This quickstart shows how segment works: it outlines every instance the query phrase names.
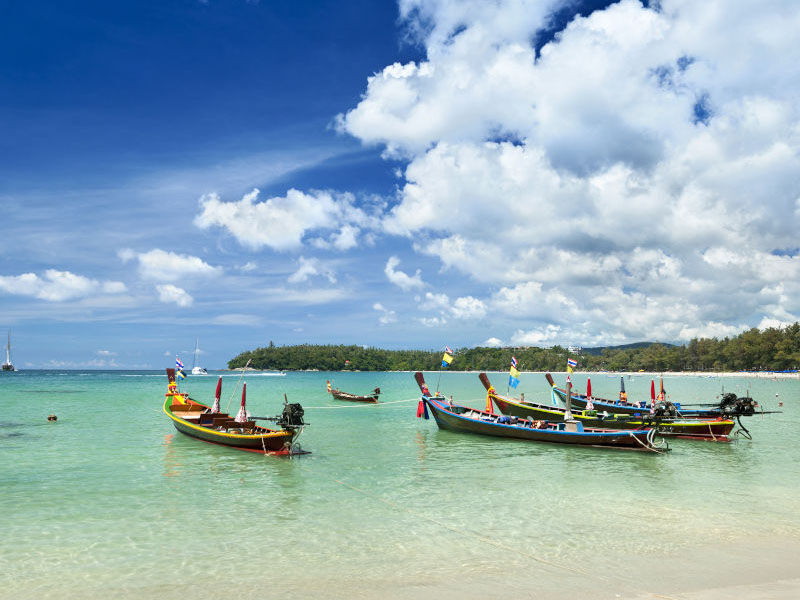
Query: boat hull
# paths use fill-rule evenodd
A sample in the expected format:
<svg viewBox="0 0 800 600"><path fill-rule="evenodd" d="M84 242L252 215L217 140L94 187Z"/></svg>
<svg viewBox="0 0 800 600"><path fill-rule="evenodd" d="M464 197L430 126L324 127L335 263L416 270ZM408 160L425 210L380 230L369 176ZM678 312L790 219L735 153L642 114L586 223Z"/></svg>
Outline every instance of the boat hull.
<svg viewBox="0 0 800 600"><path fill-rule="evenodd" d="M343 401L360 402L373 403L377 403L379 397L378 395L362 396L351 394L345 392L341 392L337 390L332 390L331 394L334 399Z"/></svg>
<svg viewBox="0 0 800 600"><path fill-rule="evenodd" d="M611 415L601 418L595 415L588 414L584 411L572 411L572 417L589 427L629 430L641 429L653 427L663 436L714 441L731 441L729 436L735 425L731 419L697 420L652 419L646 416L635 418L631 415ZM515 401L490 392L490 397L501 413L521 418L528 418L558 422L565 419L565 409Z"/></svg>
<svg viewBox="0 0 800 600"><path fill-rule="evenodd" d="M639 450L652 450L652 445L648 440L648 431L639 430L635 431L608 430L600 431L564 431L549 429L538 429L512 424L505 424L466 417L456 413L441 401L434 398L423 397L423 400L430 410L440 429L468 433L541 442L588 446L610 447ZM488 416L490 413L481 413Z"/></svg>
<svg viewBox="0 0 800 600"><path fill-rule="evenodd" d="M200 410L208 410L207 406L194 402L182 394L167 395L164 405L163 410L172 421L177 431L191 437L205 441L238 449L263 452L267 453L284 451L290 447L298 432L294 430L271 430L257 425L253 433L243 433L235 431L221 431L208 426L201 425L193 420L184 418L172 411L171 406L177 400L179 404L189 402Z"/></svg>
<svg viewBox="0 0 800 600"><path fill-rule="evenodd" d="M592 402L595 410L618 414L634 415L638 414L641 415L650 411L647 406L638 406L628 403L622 403L600 398L593 397ZM713 419L723 416L722 412L718 410L699 410L685 409L679 411L679 416L683 419ZM576 408L585 409L587 405L587 400L585 394L577 394L573 392L571 395L571 406ZM566 403L566 391L561 388L553 387L553 391L560 399Z"/></svg>

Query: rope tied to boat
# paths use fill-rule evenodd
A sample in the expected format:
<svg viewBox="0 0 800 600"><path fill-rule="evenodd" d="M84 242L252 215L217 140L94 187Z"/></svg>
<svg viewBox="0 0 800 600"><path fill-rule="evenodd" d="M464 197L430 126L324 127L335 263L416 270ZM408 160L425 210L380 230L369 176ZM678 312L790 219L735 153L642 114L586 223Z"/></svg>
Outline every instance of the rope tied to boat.
<svg viewBox="0 0 800 600"><path fill-rule="evenodd" d="M664 438L662 445L658 446L654 445L654 437L657 429L652 428L647 430L646 438L647 442L645 445L634 432L627 432L643 449L659 454L662 454L670 449L668 443Z"/></svg>
<svg viewBox="0 0 800 600"><path fill-rule="evenodd" d="M752 440L752 436L749 431L741 422L741 415L736 415L737 422L740 428L733 434L742 437L749 440Z"/></svg>

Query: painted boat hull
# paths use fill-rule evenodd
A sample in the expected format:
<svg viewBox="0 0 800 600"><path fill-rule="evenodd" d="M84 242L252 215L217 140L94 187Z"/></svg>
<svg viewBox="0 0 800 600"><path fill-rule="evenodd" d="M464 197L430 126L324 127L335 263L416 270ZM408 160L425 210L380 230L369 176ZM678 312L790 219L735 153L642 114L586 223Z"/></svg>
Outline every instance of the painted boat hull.
<svg viewBox="0 0 800 600"><path fill-rule="evenodd" d="M652 446L648 440L649 431L644 430L628 431L613 430L569 431L562 431L551 429L536 429L514 424L505 424L468 417L453 411L463 409L490 417L491 413L470 409L466 407L448 405L441 399L423 396L422 400L430 410L440 429L459 432L532 441L586 446L619 448L637 450L651 450Z"/></svg>
<svg viewBox="0 0 800 600"><path fill-rule="evenodd" d="M332 390L331 393L334 399L338 400L356 402L377 403L380 396L376 395L360 396L339 391L340 390Z"/></svg>
<svg viewBox="0 0 800 600"><path fill-rule="evenodd" d="M167 394L163 407L163 412L171 419L176 430L188 436L205 441L238 449L268 453L277 452L283 452L290 448L294 439L299 433L295 430L274 430L259 426L254 427L253 433L244 433L233 431L220 431L208 426L201 425L193 419L187 419L173 411L171 407L174 404L185 405L189 404L198 411L210 409L207 406L194 401L184 394Z"/></svg>
<svg viewBox="0 0 800 600"><path fill-rule="evenodd" d="M644 407L638 406L628 403L621 403L601 398L592 397L592 402L595 410L618 414L625 414L629 415L642 414L649 411L649 407ZM724 416L721 411L713 409L705 410L681 409L678 415L683 419L712 419ZM585 409L587 402L585 395L573 392L571 396L571 406L576 408ZM553 391L562 401L566 402L566 390L557 387L553 387Z"/></svg>
<svg viewBox="0 0 800 600"><path fill-rule="evenodd" d="M585 427L627 430L653 427L663 436L725 442L730 440L729 436L735 425L734 421L729 419L699 420L652 419L643 415L641 419L626 415L613 414L603 418L586 414L585 411L572 411L573 418L583 423ZM500 412L506 415L555 422L564 421L566 409L516 401L490 392L489 396Z"/></svg>

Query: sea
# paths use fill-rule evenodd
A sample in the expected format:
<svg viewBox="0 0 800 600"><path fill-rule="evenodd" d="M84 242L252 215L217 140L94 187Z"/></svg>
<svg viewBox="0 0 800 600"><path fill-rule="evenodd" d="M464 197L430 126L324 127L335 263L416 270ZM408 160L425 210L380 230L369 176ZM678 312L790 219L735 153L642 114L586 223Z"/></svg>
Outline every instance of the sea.
<svg viewBox="0 0 800 600"><path fill-rule="evenodd" d="M0 373L0 598L20 599L413 598L795 598L800 590L800 378L665 376L666 394L683 404L715 402L723 391L752 396L767 410L784 411L742 419L752 438L737 437L731 444L673 439L664 454L554 445L439 431L433 419L416 418L419 390L410 372L360 372L216 373L188 377L181 385L194 399L211 404L218 374L223 378L222 406L237 411L242 380L247 382L247 408L256 416L278 415L285 399L303 404L307 426L298 441L309 454L287 457L266 456L209 444L179 434L161 411L167 384L164 372L48 370ZM466 405L484 407L486 394L475 373L428 372L427 385ZM382 388L379 405L364 405L333 401L326 392L326 381L355 394ZM550 402L550 389L542 373L522 373L519 389L527 399ZM619 375L596 373L590 377L595 397L617 397ZM651 375L625 376L629 399L649 398ZM493 373L489 376L500 393L506 392L507 374ZM576 390L585 389L587 374L573 374Z"/></svg>

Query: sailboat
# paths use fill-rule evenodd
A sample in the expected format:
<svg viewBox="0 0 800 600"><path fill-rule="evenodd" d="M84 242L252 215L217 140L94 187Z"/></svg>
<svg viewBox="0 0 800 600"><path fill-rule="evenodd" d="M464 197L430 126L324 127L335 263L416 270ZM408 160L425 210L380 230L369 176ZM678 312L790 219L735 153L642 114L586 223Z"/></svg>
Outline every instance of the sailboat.
<svg viewBox="0 0 800 600"><path fill-rule="evenodd" d="M6 358L4 363L2 364L1 369L3 371L16 371L16 369L11 362L10 351L10 331L8 334L8 338L6 350Z"/></svg>
<svg viewBox="0 0 800 600"><path fill-rule="evenodd" d="M199 352L199 341L196 337L196 344L194 354L193 366L191 371L192 375L206 375L208 374L207 370L203 367L197 365L197 360Z"/></svg>

